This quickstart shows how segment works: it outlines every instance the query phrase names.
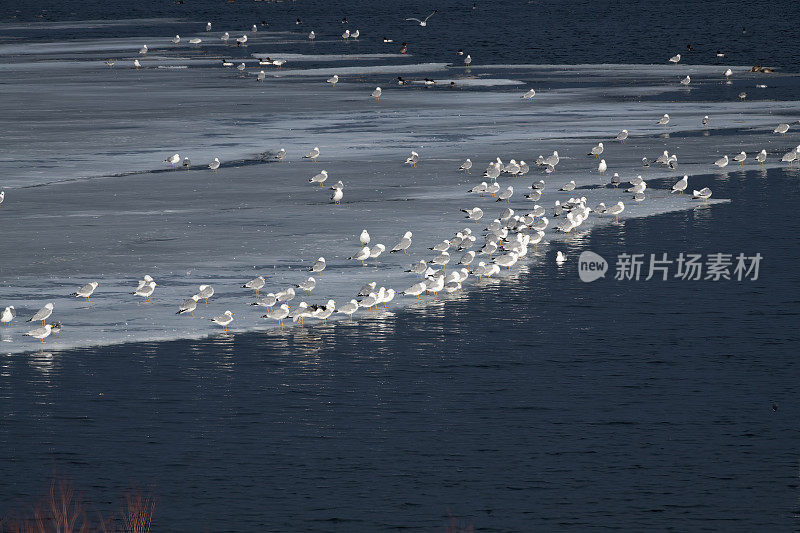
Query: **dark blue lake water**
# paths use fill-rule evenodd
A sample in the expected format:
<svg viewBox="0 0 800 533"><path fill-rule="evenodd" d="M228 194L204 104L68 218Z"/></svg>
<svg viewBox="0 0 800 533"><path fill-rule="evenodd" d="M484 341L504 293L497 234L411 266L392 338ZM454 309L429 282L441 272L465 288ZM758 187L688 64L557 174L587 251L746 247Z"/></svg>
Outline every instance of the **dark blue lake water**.
<svg viewBox="0 0 800 533"><path fill-rule="evenodd" d="M158 496L153 528L159 531L327 531L442 530L449 513L485 532L569 529L785 531L798 529L798 437L797 365L800 268L795 207L800 199L798 171L732 172L702 178L727 203L605 226L565 247L571 261L559 268L550 258L509 279L492 282L459 298L378 318L297 330L0 357L0 514L23 507L45 491L54 471L74 482L93 509L110 513L127 487L146 487ZM691 41L697 63L711 63L708 54L721 47L735 64L762 63L790 68L796 54L797 6L766 3L636 3L476 2L384 4L364 3L332 7L318 3L108 2L93 5L24 1L0 6L5 21L164 17L251 22L262 19L294 31L293 20L300 15L307 25L339 32L341 15L366 31L397 34L398 19L440 8L427 39L411 40L427 60L451 60L454 49L469 47L482 62L577 63L661 62ZM579 281L575 257L589 249L613 262L620 253L743 253L764 255L757 281L615 281L612 274L589 285ZM64 30L57 38L79 38L75 30ZM116 34L135 34L136 28L120 27ZM768 5L784 14L766 17Z"/></svg>

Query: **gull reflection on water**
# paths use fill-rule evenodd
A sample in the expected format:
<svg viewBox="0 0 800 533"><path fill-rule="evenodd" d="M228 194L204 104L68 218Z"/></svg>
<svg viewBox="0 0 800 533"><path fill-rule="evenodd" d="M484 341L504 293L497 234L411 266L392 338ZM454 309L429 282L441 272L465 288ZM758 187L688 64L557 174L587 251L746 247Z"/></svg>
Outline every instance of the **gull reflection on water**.
<svg viewBox="0 0 800 533"><path fill-rule="evenodd" d="M215 354L214 363L218 368L229 372L233 370L235 365L234 354L234 334L227 332L221 332L220 334L210 337L208 340L209 345L214 349Z"/></svg>

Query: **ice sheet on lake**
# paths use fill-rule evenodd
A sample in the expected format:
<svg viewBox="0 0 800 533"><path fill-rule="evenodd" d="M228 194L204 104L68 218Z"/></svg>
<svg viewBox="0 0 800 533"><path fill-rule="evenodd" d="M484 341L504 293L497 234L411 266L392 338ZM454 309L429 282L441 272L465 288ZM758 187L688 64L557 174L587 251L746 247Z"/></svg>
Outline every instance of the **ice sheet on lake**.
<svg viewBox="0 0 800 533"><path fill-rule="evenodd" d="M548 186L539 204L548 208L569 197L556 189L573 178L590 204L626 202L623 219L685 209L710 209L684 195L670 195L666 190L680 175L690 174L689 189L710 185L715 176L744 176L733 164L721 172L712 163L723 154L769 152L768 168L799 142L793 129L787 137L771 134L779 121L797 121L797 101L721 101L630 98L643 92L651 97L677 90L664 79L684 66L473 66L470 73L443 63L413 63L393 57L369 58L381 64L364 65L362 56L346 57L316 42L307 60L267 70L272 77L263 83L197 56L193 47L177 48L159 60L147 57L153 65L198 64L186 70L96 66L119 46L111 39L79 44L87 49L64 55L52 71L40 68L50 60L0 58L5 83L0 86L0 110L9 126L1 132L0 176L7 196L1 210L0 307L15 305L19 316L13 329L0 331L0 352L38 349L23 321L49 300L55 303L53 318L65 324L61 337L48 339L48 349L92 344L205 336L220 330L209 319L229 309L235 313L233 332L275 326L259 318L264 309L249 306L256 298L240 285L259 274L268 279L263 292L282 290L307 278L307 270L320 255L329 263L311 297L298 292L292 303L347 302L367 280L402 291L416 280L402 271L412 262L433 257L427 248L467 226L478 232L505 207L491 198L466 194L494 157L524 159L534 168L524 179L500 178L517 189L510 206L520 214L533 207L523 196L532 181L546 178ZM385 253L366 267L348 258L360 247L358 236L367 227L375 243L393 246L406 230L415 233L409 255ZM651 185L645 201L638 205L622 190L605 186L615 171L626 180L640 173ZM200 284L211 284L217 292L208 305L200 303L194 317L175 316L179 304L196 292ZM329 191L306 182L322 169L345 184L342 206L331 205ZM151 304L131 295L142 275L151 274L159 283ZM675 172L660 166L641 167L642 156L654 159L665 149L680 157ZM549 178L535 168L533 161L558 149L563 161ZM588 150L602 140L609 171L602 177ZM89 304L68 295L93 279L101 283ZM396 86L398 74L415 81L427 76L437 79L437 87ZM175 153L191 158L191 170L171 169L163 160ZM481 225L466 221L459 209L478 206L486 212ZM552 248L542 244L526 263L551 261ZM717 79L719 66L692 67L699 78ZM538 91L533 102L520 99L525 87L509 84L519 80ZM322 150L317 164L300 158L316 145ZM421 154L417 168L402 164L411 149ZM471 176L457 171L466 156L474 162ZM623 127L631 132L624 146L612 139ZM612 222L592 216L576 240L594 225ZM286 163L272 162L272 155L282 147L287 150ZM215 156L224 163L216 174L206 167ZM664 112L672 118L668 129L655 124ZM342 77L335 88L324 81L333 72ZM376 85L384 87L379 102L369 96ZM708 131L699 122L704 114L713 117ZM417 301L397 296L393 307ZM262 53L256 44L243 53L248 55ZM545 240L565 239L549 230Z"/></svg>

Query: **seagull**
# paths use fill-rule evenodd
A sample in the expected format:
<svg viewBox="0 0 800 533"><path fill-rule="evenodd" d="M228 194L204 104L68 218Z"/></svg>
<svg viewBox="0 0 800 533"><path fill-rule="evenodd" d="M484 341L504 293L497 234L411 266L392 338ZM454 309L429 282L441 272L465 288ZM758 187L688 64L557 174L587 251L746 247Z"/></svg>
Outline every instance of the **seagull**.
<svg viewBox="0 0 800 533"><path fill-rule="evenodd" d="M688 184L688 175L684 175L680 180L673 185L671 193L679 192L678 193L682 194L685 189L687 188Z"/></svg>
<svg viewBox="0 0 800 533"><path fill-rule="evenodd" d="M360 35L360 31L357 29L351 34L351 38L356 39L358 39Z"/></svg>
<svg viewBox="0 0 800 533"><path fill-rule="evenodd" d="M662 125L666 126L670 121L670 118L668 114L664 114L659 120L656 124L658 125Z"/></svg>
<svg viewBox="0 0 800 533"><path fill-rule="evenodd" d="M191 38L189 42L191 44L198 45L203 41L199 38Z"/></svg>
<svg viewBox="0 0 800 533"><path fill-rule="evenodd" d="M357 292L357 296L366 296L373 292L376 287L376 282L369 282L362 286L358 293Z"/></svg>
<svg viewBox="0 0 800 533"><path fill-rule="evenodd" d="M283 67L281 66L287 62L287 60L283 59L275 59L277 60L273 60L272 63L273 65L278 67L279 69Z"/></svg>
<svg viewBox="0 0 800 533"><path fill-rule="evenodd" d="M245 283L241 288L246 288L255 290L258 295L260 290L260 289L264 287L265 283L265 278L261 275Z"/></svg>
<svg viewBox="0 0 800 533"><path fill-rule="evenodd" d="M363 246L357 253L347 259L350 260L354 260L362 262L362 266L366 266L365 262L370 256L370 249L368 246Z"/></svg>
<svg viewBox="0 0 800 533"><path fill-rule="evenodd" d="M219 38L223 41L226 42L229 40L230 36L228 32L226 32Z"/></svg>
<svg viewBox="0 0 800 533"><path fill-rule="evenodd" d="M189 170L190 166L191 166L191 162L189 158L190 157L184 157L183 161L182 166L185 170Z"/></svg>
<svg viewBox="0 0 800 533"><path fill-rule="evenodd" d="M766 160L767 156L767 153L765 149L763 149L755 156L755 160L759 163L763 165L763 164Z"/></svg>
<svg viewBox="0 0 800 533"><path fill-rule="evenodd" d="M681 59L681 54L676 54L676 55L670 58L669 61L670 62L674 64L677 64Z"/></svg>
<svg viewBox="0 0 800 533"><path fill-rule="evenodd" d="M390 253L394 253L402 251L405 254L407 254L406 250L411 246L412 242L412 231L407 231L400 240L390 251Z"/></svg>
<svg viewBox="0 0 800 533"><path fill-rule="evenodd" d="M409 164L413 167L415 167L417 162L419 161L419 155L416 151L412 151L408 158L405 160L404 164Z"/></svg>
<svg viewBox="0 0 800 533"><path fill-rule="evenodd" d="M255 306L260 306L265 307L271 310L274 305L279 301L274 293L268 293L268 294L260 298L255 302L250 305Z"/></svg>
<svg viewBox="0 0 800 533"><path fill-rule="evenodd" d="M606 212L610 214L615 216L618 222L619 216L623 211L625 207L623 202L621 201L616 204L611 206L606 209Z"/></svg>
<svg viewBox="0 0 800 533"><path fill-rule="evenodd" d="M281 162L283 162L285 158L286 154L286 150L283 148L281 148L278 153L274 156L275 159Z"/></svg>
<svg viewBox="0 0 800 533"><path fill-rule="evenodd" d="M471 56L468 54L464 60L465 66L468 67L469 67L472 61Z"/></svg>
<svg viewBox="0 0 800 533"><path fill-rule="evenodd" d="M409 21L414 21L418 22L421 27L425 27L427 26L427 22L431 17L437 13L437 10L435 10L430 14L423 20L421 20L417 18L407 18L404 20Z"/></svg>
<svg viewBox="0 0 800 533"><path fill-rule="evenodd" d="M248 39L247 35L245 34L240 37L236 39L237 45L238 46L240 46L246 43Z"/></svg>
<svg viewBox="0 0 800 533"><path fill-rule="evenodd" d="M334 191L331 197L331 201L338 205L341 201L343 197L343 192L342 188L335 187L337 188L333 188Z"/></svg>
<svg viewBox="0 0 800 533"><path fill-rule="evenodd" d="M513 195L514 191L512 186L508 186L504 191L500 192L496 200L497 201L506 201L510 204L510 199Z"/></svg>
<svg viewBox="0 0 800 533"><path fill-rule="evenodd" d="M464 171L468 174L470 173L469 171L472 167L472 163L470 159L468 157L461 165L459 168L459 171Z"/></svg>
<svg viewBox="0 0 800 533"><path fill-rule="evenodd" d="M367 230L363 229L360 235L359 239L361 243L361 244L365 246L369 244L371 240L371 238Z"/></svg>
<svg viewBox="0 0 800 533"><path fill-rule="evenodd" d="M293 287L291 287L286 289L275 294L277 302L287 303L292 300L295 296L295 291Z"/></svg>
<svg viewBox="0 0 800 533"><path fill-rule="evenodd" d="M466 213L469 220L473 220L477 223L483 216L483 211L479 207L475 207L472 209L461 209L462 212Z"/></svg>
<svg viewBox="0 0 800 533"><path fill-rule="evenodd" d="M712 191L707 187L705 187L700 190L693 190L693 199L697 199L706 200L712 195Z"/></svg>
<svg viewBox="0 0 800 533"><path fill-rule="evenodd" d="M16 311L13 305L5 308L0 316L0 322L6 327L10 327L13 320L16 316Z"/></svg>
<svg viewBox="0 0 800 533"><path fill-rule="evenodd" d="M350 29L346 30L345 31L341 36L344 40L346 40L350 38Z"/></svg>
<svg viewBox="0 0 800 533"><path fill-rule="evenodd" d="M611 183L614 187L618 187L621 181L618 173L614 173L614 174L611 179Z"/></svg>
<svg viewBox="0 0 800 533"><path fill-rule="evenodd" d="M746 152L743 151L733 157L733 160L737 162L742 166L747 157Z"/></svg>
<svg viewBox="0 0 800 533"><path fill-rule="evenodd" d="M375 88L371 94L371 97L375 98L377 102L379 99L382 93L382 90L379 86Z"/></svg>
<svg viewBox="0 0 800 533"><path fill-rule="evenodd" d="M148 48L146 44L139 50L139 54L143 55L147 54L148 50Z"/></svg>
<svg viewBox="0 0 800 533"><path fill-rule="evenodd" d="M90 302L90 297L97 287L98 287L98 283L93 281L83 286L74 293L70 295L80 298L86 298L87 302Z"/></svg>
<svg viewBox="0 0 800 533"><path fill-rule="evenodd" d="M789 128L789 124L785 123L781 123L773 130L773 134L774 133L785 135L788 132Z"/></svg>
<svg viewBox="0 0 800 533"><path fill-rule="evenodd" d="M197 303L200 297L197 295L193 295L192 297L186 300L180 305L179 309L175 314L192 314L192 315L197 306Z"/></svg>
<svg viewBox="0 0 800 533"><path fill-rule="evenodd" d="M176 154L173 155L164 160L165 163L169 163L173 167L177 164L181 162L181 160L180 155L176 153Z"/></svg>
<svg viewBox="0 0 800 533"><path fill-rule="evenodd" d="M308 38L310 41L314 41L316 37L316 35L314 31L313 30L308 34Z"/></svg>
<svg viewBox="0 0 800 533"><path fill-rule="evenodd" d="M205 31L211 31L211 26L212 26L211 22L207 22L206 26Z"/></svg>
<svg viewBox="0 0 800 533"><path fill-rule="evenodd" d="M370 249L370 253L369 256L371 259L376 259L385 251L385 247L384 245L379 243L374 246Z"/></svg>
<svg viewBox="0 0 800 533"><path fill-rule="evenodd" d="M244 72L246 70L246 66L244 62L242 62L236 67L240 72Z"/></svg>
<svg viewBox="0 0 800 533"><path fill-rule="evenodd" d="M113 68L114 64L115 66L115 61L113 60L108 60L105 63L109 68Z"/></svg>
<svg viewBox="0 0 800 533"><path fill-rule="evenodd" d="M214 290L212 286L206 285L199 285L199 291L197 295L200 298L204 299L205 303L208 304L208 299L214 295Z"/></svg>
<svg viewBox="0 0 800 533"><path fill-rule="evenodd" d="M339 80L339 79L338 75L333 75L332 77L326 80L326 83L332 84L334 87Z"/></svg>
<svg viewBox="0 0 800 533"><path fill-rule="evenodd" d="M604 173L607 169L607 165L604 159L601 159L601 160L598 166L598 170L600 174L604 174Z"/></svg>
<svg viewBox="0 0 800 533"><path fill-rule="evenodd" d="M324 271L326 267L326 261L324 257L319 257L312 267L309 270L310 272L315 273L320 273Z"/></svg>
<svg viewBox="0 0 800 533"><path fill-rule="evenodd" d="M315 146L310 152L303 156L303 158L308 159L312 160L311 161L316 163L318 157L320 153L320 148Z"/></svg>
<svg viewBox="0 0 800 533"><path fill-rule="evenodd" d="M562 251L558 251L556 257L556 261L558 264L562 264L566 261L567 257L566 256Z"/></svg>
<svg viewBox="0 0 800 533"><path fill-rule="evenodd" d="M138 59L134 59L133 65L134 63L134 68L138 69L139 68L141 67L141 64L139 60Z"/></svg>
<svg viewBox="0 0 800 533"><path fill-rule="evenodd" d="M627 139L629 134L628 130L624 129L614 138L624 144L625 140Z"/></svg>
<svg viewBox="0 0 800 533"><path fill-rule="evenodd" d="M571 181L567 183L560 188L560 191L564 191L569 193L571 195L573 190L574 190L576 185L574 180L571 180Z"/></svg>
<svg viewBox="0 0 800 533"><path fill-rule="evenodd" d="M277 320L279 325L283 327L283 320L289 316L290 310L286 304L282 304L279 308L273 311L270 311L266 314L261 317L265 318Z"/></svg>
<svg viewBox="0 0 800 533"><path fill-rule="evenodd" d="M726 79L729 79L732 75L733 73L731 69L729 67L723 74Z"/></svg>
<svg viewBox="0 0 800 533"><path fill-rule="evenodd" d="M710 121L708 115L705 115L702 120L702 124L704 127L708 127Z"/></svg>
<svg viewBox="0 0 800 533"><path fill-rule="evenodd" d="M593 147L588 155L592 155L596 158L603 153L604 149L604 145L601 141L597 146Z"/></svg>
<svg viewBox="0 0 800 533"><path fill-rule="evenodd" d="M680 80L680 84L687 86L690 84L691 80L690 76L688 75L682 79Z"/></svg>
<svg viewBox="0 0 800 533"><path fill-rule="evenodd" d="M323 321L323 323L327 323L327 319L332 315L335 310L335 300L329 299L325 306L319 306L315 305L311 306L313 318L316 318Z"/></svg>
<svg viewBox="0 0 800 533"><path fill-rule="evenodd" d="M27 322L32 322L41 321L43 326L44 326L47 318L49 318L53 311L54 305L53 303L47 303L44 307L39 310L34 316L30 318Z"/></svg>
<svg viewBox="0 0 800 533"><path fill-rule="evenodd" d="M180 43L181 38L179 37L181 36L177 35L171 40L172 42L172 43L176 44Z"/></svg>
<svg viewBox="0 0 800 533"><path fill-rule="evenodd" d="M781 161L782 162L787 162L791 166L792 162L796 161L798 156L798 152L795 150L791 150L782 156Z"/></svg>
<svg viewBox="0 0 800 533"><path fill-rule="evenodd" d="M536 93L534 89L530 89L522 95L521 98L525 100L531 100L531 102L534 98Z"/></svg>
<svg viewBox="0 0 800 533"><path fill-rule="evenodd" d="M261 70L258 74L257 77L257 81L259 82L263 82L265 79L266 75L265 71Z"/></svg>
<svg viewBox="0 0 800 533"><path fill-rule="evenodd" d="M313 276L309 276L308 279L296 285L296 287L305 291L309 294L313 291L316 285L316 281Z"/></svg>
<svg viewBox="0 0 800 533"><path fill-rule="evenodd" d="M359 304L357 300L351 299L350 301L342 306L335 311L338 313L344 314L348 316L351 321L352 319L352 315L359 309Z"/></svg>
<svg viewBox="0 0 800 533"><path fill-rule="evenodd" d="M209 168L215 172L217 172L217 171L220 166L220 161L218 157L215 157L213 161L209 164Z"/></svg>
<svg viewBox="0 0 800 533"><path fill-rule="evenodd" d="M24 334L24 335L33 337L41 340L41 343L44 343L44 339L51 335L52 326L48 324L42 327L31 330Z"/></svg>
<svg viewBox="0 0 800 533"><path fill-rule="evenodd" d="M723 168L727 166L729 162L729 159L727 155L726 155L721 158L717 160L716 160L714 164L720 168Z"/></svg>
<svg viewBox="0 0 800 533"><path fill-rule="evenodd" d="M324 182L328 179L328 175L327 171L323 170L321 172L312 177L307 181L310 183L319 183L320 186L323 186Z"/></svg>
<svg viewBox="0 0 800 533"><path fill-rule="evenodd" d="M223 327L226 332L228 327L228 326L233 320L233 313L228 309L224 314L213 318L211 321Z"/></svg>

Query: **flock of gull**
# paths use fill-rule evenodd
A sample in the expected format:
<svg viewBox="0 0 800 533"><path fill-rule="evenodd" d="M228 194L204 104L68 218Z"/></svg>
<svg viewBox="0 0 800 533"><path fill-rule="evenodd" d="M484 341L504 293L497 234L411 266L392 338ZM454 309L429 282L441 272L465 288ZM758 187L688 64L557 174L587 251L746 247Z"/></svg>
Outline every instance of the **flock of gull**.
<svg viewBox="0 0 800 533"><path fill-rule="evenodd" d="M261 318L283 327L287 319L301 327L308 319L324 323L336 314L352 319L359 312L374 312L401 297L422 299L427 295L433 298L461 291L468 281L491 278L512 267L537 251L548 229L565 234L576 232L591 216L619 218L626 207L623 200L608 206L602 203L592 206L586 196L578 196L576 182L572 180L549 186L561 160L558 150L549 155L539 155L530 165L520 158L502 159L496 156L483 171L481 181L465 192L485 203L462 210L466 225L447 238L423 249L423 254L404 271L417 277L414 282L401 288L380 286L373 280L354 292L352 298L340 304L329 298L317 303L308 303L329 269L325 257L319 257L308 270L306 278L291 285L268 290L269 279L260 275L242 284L243 294L253 293L250 305L262 310ZM403 232L391 247L373 241L368 231L364 228L348 260L365 266L377 262L384 253L410 254L415 251L412 231ZM61 322L48 323L56 308L51 301L26 320L39 326L24 333L42 343L51 335L59 335L62 329ZM216 293L212 286L204 284L183 301L173 303L176 315L193 316L199 305L209 305ZM130 295L149 305L159 284L149 275L145 275L131 290ZM626 180L624 191L635 202L643 202L649 189L641 174ZM603 142L599 142L586 152L597 164L590 167L604 176L609 169ZM512 209L511 202L522 178L533 171L538 172L537 178L525 190L523 208ZM644 168L659 164L671 170L677 169L678 157L666 150L653 160L642 158ZM101 285L93 280L70 294L89 303ZM743 166L749 155L743 151L732 156L724 155L713 163L722 169L732 162ZM176 153L163 160L174 168L190 169L191 159ZM210 320L226 331L235 320L234 312L227 310ZM0 323L6 328L12 327L17 315L15 306L7 306L0 314ZM331 202L338 204L343 200L344 183L339 181L331 186ZM685 175L667 190L681 195L688 189L689 175ZM325 187L328 179L328 171L322 170L307 179L310 184ZM539 204L546 189L561 196L549 208ZM782 156L781 161L791 165L800 159L799 145ZM692 192L692 199L707 201L712 194L708 186ZM412 150L402 163L415 168L422 157ZM301 157L315 163L320 159L320 147L315 147ZM455 171L472 174L473 162L468 158ZM624 145L631 133L623 129L612 140ZM281 68L286 60L266 58L258 62ZM624 183L617 172L612 174L607 186L618 187ZM533 101L537 91L530 88L519 96L524 101ZM767 150L761 150L752 159L763 165L768 158ZM287 151L283 147L271 157L281 163L287 158ZM665 114L653 123L668 128L671 122L670 116ZM782 122L774 130L775 134L786 135L791 126ZM407 18L425 28L435 11L423 19ZM342 39L358 39L361 32L346 30ZM218 156L207 165L216 173L222 164ZM568 259L565 253L557 250L556 262L561 265ZM376 86L369 96L379 101L383 90ZM246 46L248 35L235 38L236 46ZM486 212L498 204L496 215L487 222ZM333 75L325 81L334 87L339 81L339 75ZM204 40L193 37L189 43L198 47ZM145 44L138 52L143 57L151 50ZM702 127L708 127L710 119L705 115L701 121ZM232 37L226 31L220 38L226 42ZM677 64L682 57L678 54L669 61ZM313 42L318 35L313 31L307 37ZM182 41L177 34L171 41L176 45ZM680 83L687 85L692 81L687 75ZM0 191L0 207L5 199L5 193ZM463 63L470 65L471 57L467 55ZM724 75L728 80L732 74L729 69ZM137 58L134 63L137 68L142 65ZM223 60L224 67L234 65ZM210 21L205 31L212 31ZM265 79L261 70L259 81ZM237 69L245 70L242 62ZM500 180L512 180L502 185Z"/></svg>

